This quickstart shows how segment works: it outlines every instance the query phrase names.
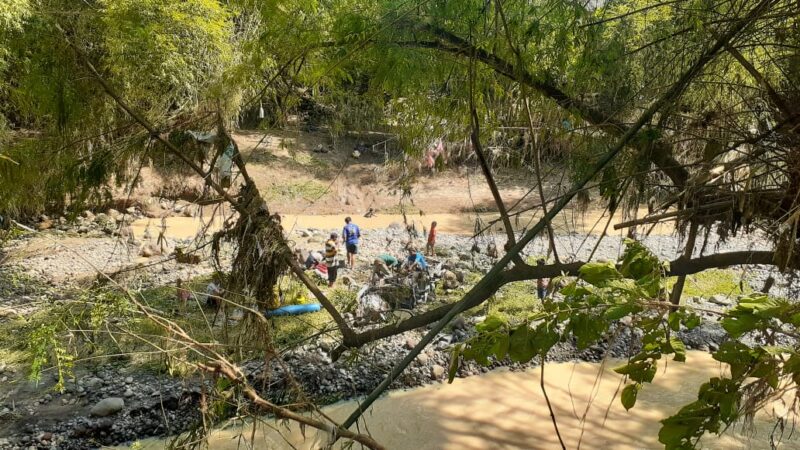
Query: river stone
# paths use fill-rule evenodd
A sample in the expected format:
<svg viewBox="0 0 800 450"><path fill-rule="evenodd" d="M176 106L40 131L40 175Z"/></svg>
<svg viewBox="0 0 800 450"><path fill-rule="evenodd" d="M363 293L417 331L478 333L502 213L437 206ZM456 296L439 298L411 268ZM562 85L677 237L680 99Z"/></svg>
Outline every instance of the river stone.
<svg viewBox="0 0 800 450"><path fill-rule="evenodd" d="M161 251L154 245L149 243L144 245L143 246L140 251L140 256L147 257L149 257L161 255Z"/></svg>
<svg viewBox="0 0 800 450"><path fill-rule="evenodd" d="M112 415L122 410L125 406L124 399L119 397L110 397L102 400L90 409L90 415L97 417L104 417Z"/></svg>
<svg viewBox="0 0 800 450"><path fill-rule="evenodd" d="M411 337L407 338L404 345L406 349L411 350L417 346L419 342L419 340L415 338Z"/></svg>
<svg viewBox="0 0 800 450"><path fill-rule="evenodd" d="M436 364L432 366L431 371L431 378L435 380L441 379L442 377L445 373L445 368L440 365Z"/></svg>
<svg viewBox="0 0 800 450"><path fill-rule="evenodd" d="M726 296L719 294L717 294L712 296L709 300L709 302L722 306L729 306L733 305L733 299L730 298Z"/></svg>
<svg viewBox="0 0 800 450"><path fill-rule="evenodd" d="M92 389L96 389L102 386L104 382L103 381L103 380L97 377L92 377L85 381L84 384L87 388Z"/></svg>
<svg viewBox="0 0 800 450"><path fill-rule="evenodd" d="M465 330L469 327L466 321L463 317L460 316L455 318L452 322L452 329L455 330Z"/></svg>

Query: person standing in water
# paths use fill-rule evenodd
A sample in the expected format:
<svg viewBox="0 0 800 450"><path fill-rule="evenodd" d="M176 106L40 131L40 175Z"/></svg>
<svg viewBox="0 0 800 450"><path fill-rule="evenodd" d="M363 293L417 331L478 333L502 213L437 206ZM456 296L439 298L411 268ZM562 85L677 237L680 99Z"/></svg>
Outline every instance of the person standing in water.
<svg viewBox="0 0 800 450"><path fill-rule="evenodd" d="M436 233L437 221L432 221L430 230L428 234L428 238L426 248L426 253L430 256L435 256L435 251Z"/></svg>
<svg viewBox="0 0 800 450"><path fill-rule="evenodd" d="M352 220L349 216L345 218L345 225L342 231L342 240L345 245L347 254L347 264L351 271L354 267L356 255L358 254L358 250L359 240L361 236L360 233L360 229Z"/></svg>

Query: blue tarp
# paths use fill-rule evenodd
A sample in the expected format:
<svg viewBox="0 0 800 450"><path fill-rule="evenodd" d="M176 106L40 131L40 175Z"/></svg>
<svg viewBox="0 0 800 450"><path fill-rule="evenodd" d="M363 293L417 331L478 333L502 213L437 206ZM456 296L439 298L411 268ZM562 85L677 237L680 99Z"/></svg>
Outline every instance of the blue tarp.
<svg viewBox="0 0 800 450"><path fill-rule="evenodd" d="M265 315L268 317L284 316L291 315L297 315L314 312L320 311L321 307L320 303L314 303L310 304L290 305L285 306L272 310L266 311Z"/></svg>

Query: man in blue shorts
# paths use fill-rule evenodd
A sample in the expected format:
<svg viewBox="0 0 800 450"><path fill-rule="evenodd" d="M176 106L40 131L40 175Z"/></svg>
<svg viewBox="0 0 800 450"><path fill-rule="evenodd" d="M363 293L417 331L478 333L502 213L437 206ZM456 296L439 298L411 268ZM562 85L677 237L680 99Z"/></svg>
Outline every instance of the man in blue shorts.
<svg viewBox="0 0 800 450"><path fill-rule="evenodd" d="M357 255L358 251L359 240L361 236L360 233L360 229L356 224L352 223L352 219L349 216L345 218L345 225L342 231L342 240L345 244L347 255L347 264L350 269L354 269L355 259L355 255Z"/></svg>

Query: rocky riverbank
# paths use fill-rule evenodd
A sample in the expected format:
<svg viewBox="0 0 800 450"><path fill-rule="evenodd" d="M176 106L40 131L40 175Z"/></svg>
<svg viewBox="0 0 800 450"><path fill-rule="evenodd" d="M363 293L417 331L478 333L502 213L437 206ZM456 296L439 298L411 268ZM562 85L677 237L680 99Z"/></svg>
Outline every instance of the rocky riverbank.
<svg viewBox="0 0 800 450"><path fill-rule="evenodd" d="M82 449L127 442L143 437L174 435L197 424L201 381L194 378L180 380L150 371L135 369L121 362L77 368L75 380L68 380L63 394L52 391L55 380L49 371L38 385L26 380L24 368L0 364L0 450L41 448ZM28 314L68 295L66 287L84 275L90 277L98 266L110 271L140 263L135 277L123 281L134 287L170 285L178 278L191 279L208 274L213 269L206 263L193 264L159 260L169 255L141 255L146 242L135 242L116 231L127 222L123 218L112 231L95 218L84 217L85 232L72 228L43 230L44 236L30 235L11 245L12 260L2 268L3 284L0 288L0 319ZM331 361L330 353L337 343L334 338L324 337L284 352L280 361L252 361L243 366L254 385L260 388L264 396L278 403L297 399L298 390L322 403L356 397L372 390L420 338L426 329L388 338L360 350L358 356ZM439 336L392 385L393 390L445 381L452 345L470 338L482 316L463 316ZM474 239L464 236L439 234L437 259L464 273L481 273L489 270L494 259L485 253L489 242L502 249L503 235ZM382 230L365 230L359 258L359 269L341 273L352 280L354 290L367 278L370 260L384 251L399 256L410 235L398 224ZM640 339L624 330L616 339L579 352L572 343L561 343L548 355L551 361L598 361L606 356L624 357L636 351ZM680 334L689 349L713 350L727 338L713 314L706 313L701 327ZM770 275L777 280L772 292L784 296L793 290L792 280L766 267L748 267L741 280L757 291ZM597 236L562 235L557 240L559 255L586 259L597 243ZM331 229L286 230L295 246L308 250L320 248ZM664 260L676 257L680 243L675 237L653 236L642 241ZM616 259L624 248L621 238L606 237L597 247L593 259ZM720 295L713 298L690 298L689 304L709 311L723 311L735 301L730 296ZM527 367L507 361L495 361L488 368L468 363L457 370L460 377L477 375L504 365L514 370ZM723 242L708 242L707 248L731 251L760 247L749 239L733 238ZM527 258L546 254L546 240L536 239L524 251ZM167 238L167 247L188 246L190 241ZM471 251L476 243L480 252ZM14 277L22 282L8 281Z"/></svg>

